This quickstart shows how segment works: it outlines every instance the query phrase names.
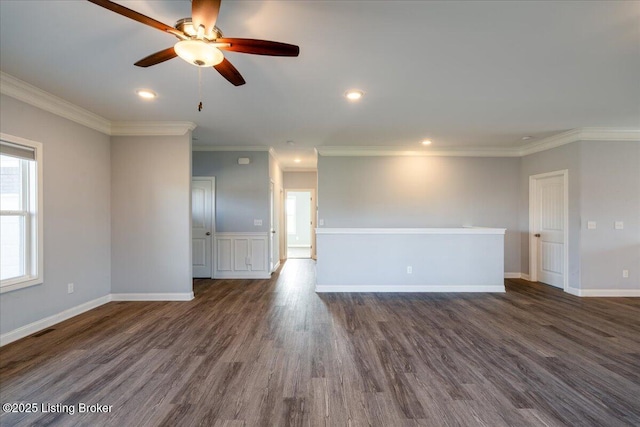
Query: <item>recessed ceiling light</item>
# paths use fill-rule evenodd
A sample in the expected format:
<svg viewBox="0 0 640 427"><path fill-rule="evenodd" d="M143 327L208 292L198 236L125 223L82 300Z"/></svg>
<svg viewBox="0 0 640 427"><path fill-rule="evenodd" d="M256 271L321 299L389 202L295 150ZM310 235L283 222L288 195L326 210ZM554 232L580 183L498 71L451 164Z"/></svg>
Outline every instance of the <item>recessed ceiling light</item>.
<svg viewBox="0 0 640 427"><path fill-rule="evenodd" d="M521 139L525 141L528 140L532 139L534 137L530 136L525 136L521 138Z"/></svg>
<svg viewBox="0 0 640 427"><path fill-rule="evenodd" d="M301 161L301 159L297 158L295 159L294 160L295 163L300 163Z"/></svg>
<svg viewBox="0 0 640 427"><path fill-rule="evenodd" d="M428 139L426 139L421 142L422 145L427 146L432 144L432 141Z"/></svg>
<svg viewBox="0 0 640 427"><path fill-rule="evenodd" d="M137 95L144 99L152 99L156 98L157 94L154 92L150 90L145 89L141 89L136 91Z"/></svg>
<svg viewBox="0 0 640 427"><path fill-rule="evenodd" d="M360 99L364 96L364 91L356 89L351 89L353 90L348 90L344 95L348 100L352 101L356 101Z"/></svg>

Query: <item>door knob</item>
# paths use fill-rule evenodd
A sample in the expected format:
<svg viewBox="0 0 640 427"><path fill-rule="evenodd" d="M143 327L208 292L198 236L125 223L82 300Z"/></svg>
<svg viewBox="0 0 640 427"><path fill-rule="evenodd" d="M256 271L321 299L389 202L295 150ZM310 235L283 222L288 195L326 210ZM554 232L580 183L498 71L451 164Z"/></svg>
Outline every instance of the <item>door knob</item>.
<svg viewBox="0 0 640 427"><path fill-rule="evenodd" d="M540 238L538 237L540 237L542 236L538 233L533 236Z"/></svg>
<svg viewBox="0 0 640 427"><path fill-rule="evenodd" d="M211 235L211 232L206 232L206 235L209 236Z"/></svg>
<svg viewBox="0 0 640 427"><path fill-rule="evenodd" d="M270 231L274 234L277 232L274 230Z"/></svg>

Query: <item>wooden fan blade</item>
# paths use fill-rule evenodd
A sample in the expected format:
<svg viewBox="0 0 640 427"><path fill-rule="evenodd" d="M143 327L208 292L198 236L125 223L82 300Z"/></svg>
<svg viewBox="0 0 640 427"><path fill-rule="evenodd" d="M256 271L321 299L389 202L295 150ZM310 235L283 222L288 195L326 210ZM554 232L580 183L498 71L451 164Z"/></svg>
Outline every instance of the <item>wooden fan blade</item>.
<svg viewBox="0 0 640 427"><path fill-rule="evenodd" d="M160 30L164 32L170 31L178 31L174 28L163 23L139 13L130 9L108 0L87 0L90 2L124 16L144 24Z"/></svg>
<svg viewBox="0 0 640 427"><path fill-rule="evenodd" d="M215 25L218 16L221 0L192 0L192 21L193 27L197 30L201 24L204 27L206 35L210 35Z"/></svg>
<svg viewBox="0 0 640 427"><path fill-rule="evenodd" d="M141 67L147 67L161 63L176 57L177 55L173 46L150 55L136 62L134 65Z"/></svg>
<svg viewBox="0 0 640 427"><path fill-rule="evenodd" d="M299 55L299 46L277 42L262 40L238 38L220 38L215 41L221 43L229 43L231 46L223 47L219 47L219 49L224 50L252 54L274 56L280 56L295 57Z"/></svg>
<svg viewBox="0 0 640 427"><path fill-rule="evenodd" d="M246 83L244 79L235 67L225 58L220 64L214 66L215 69L226 79L235 86L239 86Z"/></svg>

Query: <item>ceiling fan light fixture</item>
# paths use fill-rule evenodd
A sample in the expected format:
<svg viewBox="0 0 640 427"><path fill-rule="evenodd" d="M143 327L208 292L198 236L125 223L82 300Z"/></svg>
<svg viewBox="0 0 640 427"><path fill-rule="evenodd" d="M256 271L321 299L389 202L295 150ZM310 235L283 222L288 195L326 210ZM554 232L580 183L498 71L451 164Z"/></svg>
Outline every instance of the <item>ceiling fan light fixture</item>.
<svg viewBox="0 0 640 427"><path fill-rule="evenodd" d="M138 96L144 99L148 99L148 100L156 98L157 94L154 92L150 90L146 89L139 89L141 90L137 90L136 92Z"/></svg>
<svg viewBox="0 0 640 427"><path fill-rule="evenodd" d="M364 96L364 91L356 89L351 89L353 90L348 90L344 95L348 100L352 101L356 101L360 99Z"/></svg>
<svg viewBox="0 0 640 427"><path fill-rule="evenodd" d="M174 47L176 53L180 58L193 65L201 67L211 67L220 64L224 59L223 53L213 44L200 40L191 39L189 40L182 40L177 42Z"/></svg>

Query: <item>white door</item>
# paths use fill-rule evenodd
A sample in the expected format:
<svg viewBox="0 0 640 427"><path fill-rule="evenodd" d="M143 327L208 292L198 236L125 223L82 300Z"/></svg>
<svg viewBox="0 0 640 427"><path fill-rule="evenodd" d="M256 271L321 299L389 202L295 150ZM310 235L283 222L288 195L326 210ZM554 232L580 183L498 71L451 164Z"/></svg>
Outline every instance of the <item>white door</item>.
<svg viewBox="0 0 640 427"><path fill-rule="evenodd" d="M537 249L536 272L538 281L564 289L565 261L565 192L563 175L556 175L536 179L535 210L534 233Z"/></svg>
<svg viewBox="0 0 640 427"><path fill-rule="evenodd" d="M215 209L214 204L215 178L193 178L192 183L192 255L193 263L192 270L194 278L212 278L213 250L212 245L214 229L214 215Z"/></svg>

